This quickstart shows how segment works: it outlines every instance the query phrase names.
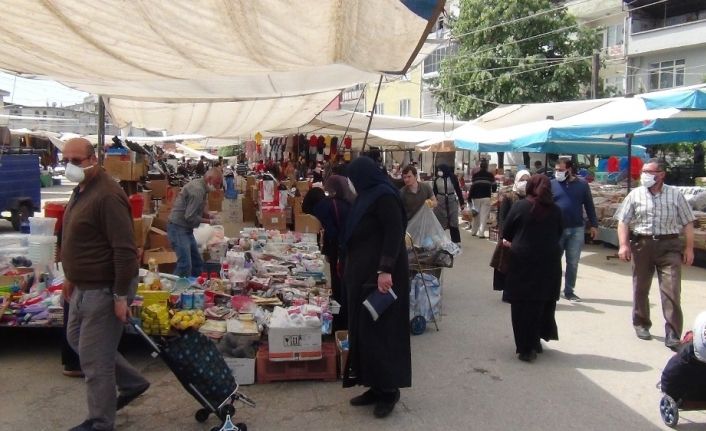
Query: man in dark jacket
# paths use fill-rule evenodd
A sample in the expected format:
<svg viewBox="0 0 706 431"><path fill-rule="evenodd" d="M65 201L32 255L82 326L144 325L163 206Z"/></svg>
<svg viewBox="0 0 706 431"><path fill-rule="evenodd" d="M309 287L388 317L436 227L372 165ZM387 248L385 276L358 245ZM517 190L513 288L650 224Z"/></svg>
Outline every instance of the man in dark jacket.
<svg viewBox="0 0 706 431"><path fill-rule="evenodd" d="M469 193L469 200L472 199L473 205L478 214L473 219L471 232L473 236L477 236L480 238L485 238L486 225L491 207L491 194L497 190L497 186L494 175L488 171L488 162L483 157L480 161L480 170L472 175L471 187Z"/></svg>

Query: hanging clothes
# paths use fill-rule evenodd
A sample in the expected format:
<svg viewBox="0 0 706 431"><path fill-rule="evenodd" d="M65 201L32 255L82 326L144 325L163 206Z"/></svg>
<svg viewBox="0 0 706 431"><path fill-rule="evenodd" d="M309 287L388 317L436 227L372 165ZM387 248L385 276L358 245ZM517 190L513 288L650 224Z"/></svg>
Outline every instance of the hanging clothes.
<svg viewBox="0 0 706 431"><path fill-rule="evenodd" d="M333 137L331 141L330 158L330 160L334 161L338 152L338 141L339 141L338 137Z"/></svg>

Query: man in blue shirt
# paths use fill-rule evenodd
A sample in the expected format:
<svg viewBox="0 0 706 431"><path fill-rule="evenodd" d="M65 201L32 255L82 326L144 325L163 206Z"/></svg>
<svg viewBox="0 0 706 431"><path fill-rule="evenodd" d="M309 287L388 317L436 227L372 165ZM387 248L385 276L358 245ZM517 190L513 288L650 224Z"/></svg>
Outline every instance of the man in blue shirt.
<svg viewBox="0 0 706 431"><path fill-rule="evenodd" d="M566 257L565 283L562 298L579 303L580 299L574 292L577 275L578 265L584 241L585 224L583 214L585 208L590 224L591 236L595 239L598 234L597 228L598 224L590 187L586 181L574 175L573 161L569 158L560 158L555 167L555 178L551 180L552 192L554 201L562 210L565 228L560 241Z"/></svg>

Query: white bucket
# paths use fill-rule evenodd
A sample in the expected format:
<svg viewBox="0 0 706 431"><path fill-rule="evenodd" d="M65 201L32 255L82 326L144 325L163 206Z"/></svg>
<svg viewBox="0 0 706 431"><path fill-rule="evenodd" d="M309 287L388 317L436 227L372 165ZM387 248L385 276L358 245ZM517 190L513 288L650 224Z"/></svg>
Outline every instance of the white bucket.
<svg viewBox="0 0 706 431"><path fill-rule="evenodd" d="M30 235L52 236L54 235L55 225L58 219L49 217L50 218L42 217L29 217L30 229Z"/></svg>
<svg viewBox="0 0 706 431"><path fill-rule="evenodd" d="M56 247L57 238L54 236L30 235L28 237L28 257L32 262L34 268L41 268L55 261L57 245Z"/></svg>

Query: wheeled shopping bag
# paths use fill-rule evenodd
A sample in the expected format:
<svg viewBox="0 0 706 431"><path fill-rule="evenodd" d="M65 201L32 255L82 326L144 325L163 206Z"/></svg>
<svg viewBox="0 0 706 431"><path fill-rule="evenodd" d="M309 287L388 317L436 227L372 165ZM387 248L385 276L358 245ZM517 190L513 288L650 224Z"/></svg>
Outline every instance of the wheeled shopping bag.
<svg viewBox="0 0 706 431"><path fill-rule="evenodd" d="M239 392L239 387L230 369L216 346L209 338L192 328L182 331L179 336L166 340L162 339L160 345L147 335L135 322L131 321L136 331L154 350L153 356L160 356L174 374L185 389L201 404L202 408L196 411L195 418L197 422L205 422L211 414L215 414L222 422L221 426L211 428L211 431L227 430L232 431L247 431L247 426L243 423L232 424L230 420L235 417L235 401L240 401L251 407L255 407L255 402Z"/></svg>

